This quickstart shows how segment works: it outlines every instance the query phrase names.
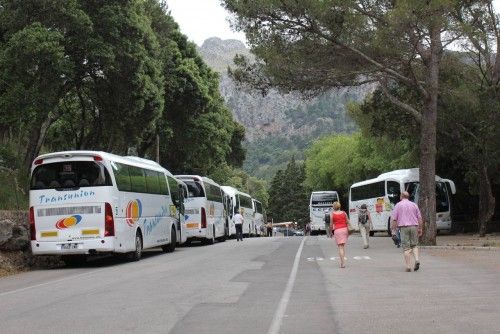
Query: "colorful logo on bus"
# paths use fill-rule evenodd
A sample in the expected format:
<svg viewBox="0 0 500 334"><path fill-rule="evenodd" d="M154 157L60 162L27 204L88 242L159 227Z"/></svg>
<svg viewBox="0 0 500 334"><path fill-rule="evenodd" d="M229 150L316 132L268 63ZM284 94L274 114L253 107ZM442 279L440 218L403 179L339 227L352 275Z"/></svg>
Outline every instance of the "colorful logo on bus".
<svg viewBox="0 0 500 334"><path fill-rule="evenodd" d="M66 229L76 225L81 222L82 216L80 215L74 215L69 217L63 218L61 219L56 222L55 227L58 229Z"/></svg>
<svg viewBox="0 0 500 334"><path fill-rule="evenodd" d="M129 226L133 226L141 216L142 214L142 205L141 200L138 199L130 201L127 205L126 210L126 222Z"/></svg>

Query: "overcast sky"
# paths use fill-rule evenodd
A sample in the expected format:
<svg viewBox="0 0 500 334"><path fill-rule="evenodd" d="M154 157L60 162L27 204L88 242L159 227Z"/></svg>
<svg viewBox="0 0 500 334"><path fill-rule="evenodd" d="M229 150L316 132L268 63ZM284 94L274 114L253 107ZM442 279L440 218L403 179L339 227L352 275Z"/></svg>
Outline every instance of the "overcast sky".
<svg viewBox="0 0 500 334"><path fill-rule="evenodd" d="M220 5L220 0L167 0L168 7L173 17L180 27L182 33L186 35L189 39L198 45L202 44L204 40L210 37L219 37L223 39L238 39L245 42L245 37L243 33L236 33L232 31L228 22L229 13Z"/></svg>
<svg viewBox="0 0 500 334"><path fill-rule="evenodd" d="M197 45L201 45L205 39L216 36L225 39L238 39L245 42L245 37L243 33L236 33L232 31L228 22L229 13L220 5L220 0L167 0L167 4L175 20L180 26L181 30L190 40L195 42ZM498 13L500 11L500 0L493 0Z"/></svg>

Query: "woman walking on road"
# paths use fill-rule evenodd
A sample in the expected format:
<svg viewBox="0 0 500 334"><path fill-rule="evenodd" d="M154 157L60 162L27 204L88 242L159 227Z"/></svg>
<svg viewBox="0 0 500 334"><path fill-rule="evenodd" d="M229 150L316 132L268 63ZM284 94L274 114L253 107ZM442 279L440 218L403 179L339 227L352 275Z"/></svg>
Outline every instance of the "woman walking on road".
<svg viewBox="0 0 500 334"><path fill-rule="evenodd" d="M339 202L337 201L333 203L333 208L334 210L331 215L331 226L334 237L338 247L340 262L340 267L345 269L345 244L347 243L348 235L348 228L349 220L345 211L340 210L341 206Z"/></svg>

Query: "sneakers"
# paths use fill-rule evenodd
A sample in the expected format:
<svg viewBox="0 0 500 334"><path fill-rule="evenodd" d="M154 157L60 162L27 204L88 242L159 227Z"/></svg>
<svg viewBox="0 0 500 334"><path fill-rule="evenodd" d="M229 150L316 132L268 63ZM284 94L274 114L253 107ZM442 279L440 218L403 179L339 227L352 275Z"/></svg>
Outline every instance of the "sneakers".
<svg viewBox="0 0 500 334"><path fill-rule="evenodd" d="M418 261L416 261L414 267L414 271L415 271L419 270L420 264L420 262Z"/></svg>

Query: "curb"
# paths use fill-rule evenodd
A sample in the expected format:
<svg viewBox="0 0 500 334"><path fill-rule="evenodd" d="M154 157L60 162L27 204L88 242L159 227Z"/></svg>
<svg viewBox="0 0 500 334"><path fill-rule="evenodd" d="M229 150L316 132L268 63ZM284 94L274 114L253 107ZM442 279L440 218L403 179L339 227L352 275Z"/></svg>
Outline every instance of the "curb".
<svg viewBox="0 0 500 334"><path fill-rule="evenodd" d="M419 248L424 249L435 249L456 250L472 250L491 251L500 251L500 247L492 247L472 246L462 246L448 245L446 246L419 246Z"/></svg>

